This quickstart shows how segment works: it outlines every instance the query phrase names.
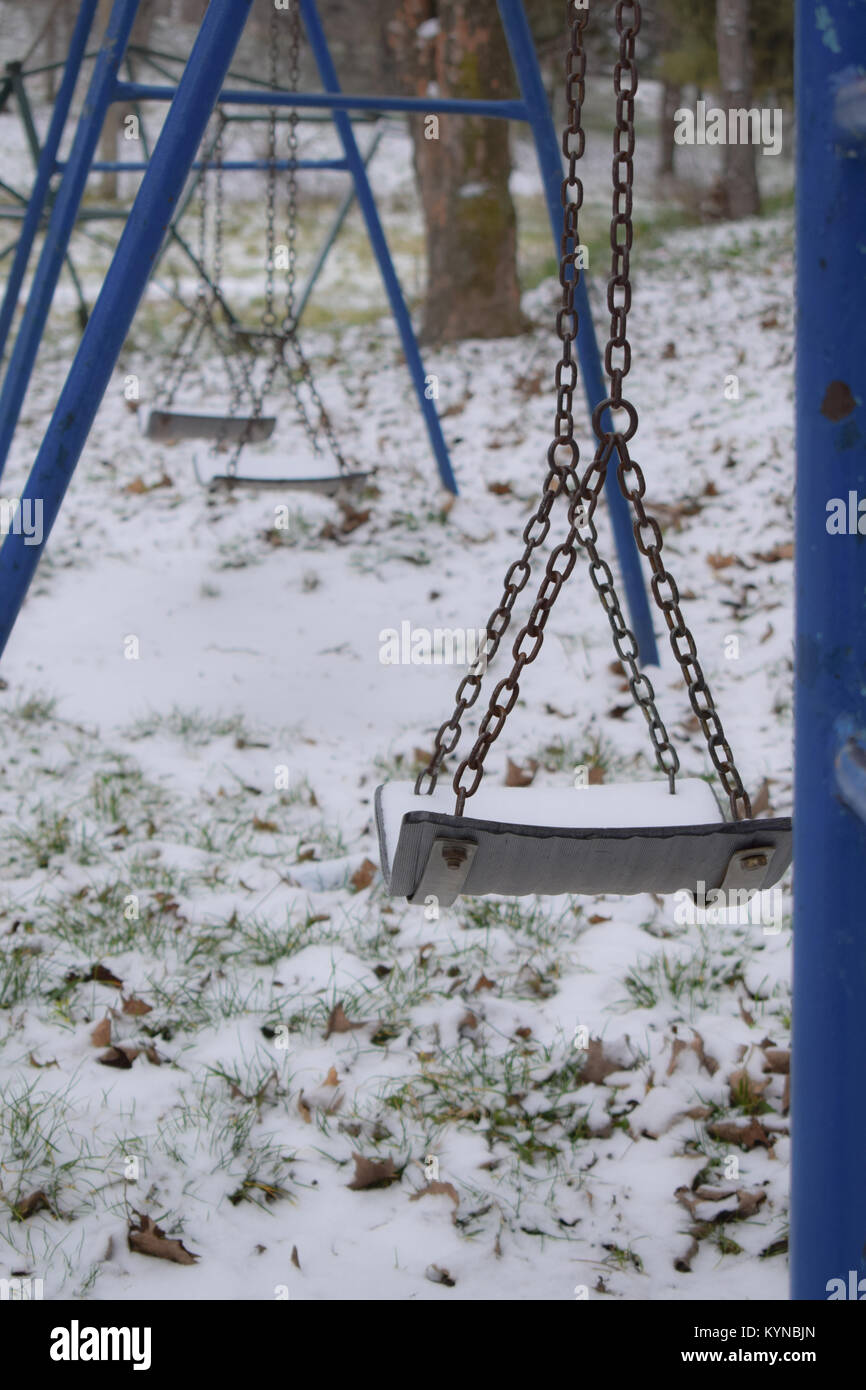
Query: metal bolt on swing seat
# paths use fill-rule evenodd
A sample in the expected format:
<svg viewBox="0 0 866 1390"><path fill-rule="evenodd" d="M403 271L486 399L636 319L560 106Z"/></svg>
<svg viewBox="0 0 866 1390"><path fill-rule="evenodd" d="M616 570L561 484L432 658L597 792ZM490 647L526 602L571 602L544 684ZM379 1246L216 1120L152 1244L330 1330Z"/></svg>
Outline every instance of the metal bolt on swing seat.
<svg viewBox="0 0 866 1390"><path fill-rule="evenodd" d="M428 897L435 897L440 907L450 907L461 893L467 880L478 847L475 842L448 839L443 837L434 839L426 863L414 892L407 897L411 904L424 904Z"/></svg>
<svg viewBox="0 0 866 1390"><path fill-rule="evenodd" d="M743 857L742 861L742 867L747 870L755 870L759 868L766 868L768 861L767 855L762 853L755 854Z"/></svg>
<svg viewBox="0 0 866 1390"><path fill-rule="evenodd" d="M445 842L442 846L442 857L448 868L455 871L458 870L465 861L467 857L467 851L464 845L456 842Z"/></svg>

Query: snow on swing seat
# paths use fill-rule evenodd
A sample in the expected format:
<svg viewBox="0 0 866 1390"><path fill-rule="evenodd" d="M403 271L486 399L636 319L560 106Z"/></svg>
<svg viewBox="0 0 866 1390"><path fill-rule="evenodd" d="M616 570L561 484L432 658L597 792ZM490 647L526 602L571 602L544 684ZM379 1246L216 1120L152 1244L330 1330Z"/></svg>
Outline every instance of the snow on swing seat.
<svg viewBox="0 0 866 1390"><path fill-rule="evenodd" d="M713 889L725 882L733 856L752 849L756 862L750 866L749 888L764 889L779 879L791 861L791 823L789 818L726 822L711 786L701 779L681 779L671 796L667 782L655 781L570 788L511 788L483 786L466 804L469 815L454 816L455 792L447 783L428 796L416 796L413 783L388 783L376 791L376 815L383 874L390 896L424 900L423 888L429 889L445 907L462 895L581 894L698 891L699 883Z"/></svg>
<svg viewBox="0 0 866 1390"><path fill-rule="evenodd" d="M242 441L252 443L264 442L273 434L276 424L276 417L255 417L247 415L221 415L152 408L143 420L142 433L150 440L171 444L189 439L206 440L216 443L233 444Z"/></svg>

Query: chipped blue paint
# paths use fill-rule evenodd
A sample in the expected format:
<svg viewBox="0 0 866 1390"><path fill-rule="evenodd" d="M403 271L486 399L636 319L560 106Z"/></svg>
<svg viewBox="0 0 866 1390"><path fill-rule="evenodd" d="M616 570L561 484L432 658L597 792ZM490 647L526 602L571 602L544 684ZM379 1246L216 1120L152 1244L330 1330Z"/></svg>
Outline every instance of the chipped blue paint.
<svg viewBox="0 0 866 1390"><path fill-rule="evenodd" d="M815 11L815 22L822 35L822 41L833 53L841 53L841 48L833 20L826 5L819 5Z"/></svg>
<svg viewBox="0 0 866 1390"><path fill-rule="evenodd" d="M797 301L796 399L797 403L795 763L794 858L795 862L792 1117L791 1297L796 1300L827 1300L829 1282L853 1270L866 1277L866 1185L863 1181L863 1155L866 1151L866 1108L857 1103L866 1069L866 932L863 928L866 888L866 777L862 749L866 727L864 588L866 584L866 536L826 532L827 499L866 494L866 453L862 403L866 397L866 277L852 268L855 252L863 250L866 203L864 167L862 64L866 56L866 4L831 0L813 10L813 0L797 0L795 53L798 130L796 183ZM842 423L821 409L830 383L845 382L858 406ZM839 52L853 65L840 71Z"/></svg>

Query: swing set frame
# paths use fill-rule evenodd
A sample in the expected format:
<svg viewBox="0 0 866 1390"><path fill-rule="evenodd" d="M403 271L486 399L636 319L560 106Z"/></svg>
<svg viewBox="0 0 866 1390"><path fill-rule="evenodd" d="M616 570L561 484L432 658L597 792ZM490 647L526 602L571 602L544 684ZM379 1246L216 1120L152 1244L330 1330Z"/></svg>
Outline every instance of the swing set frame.
<svg viewBox="0 0 866 1390"><path fill-rule="evenodd" d="M862 616L866 577L866 546L826 529L827 508L834 498L866 494L866 279L863 275L862 229L866 222L866 40L860 8L844 0L825 0L818 21L812 0L796 0L797 174L797 447L794 857L798 866L794 930L793 1169L791 1237L792 1299L823 1301L866 1278L866 1109L858 1101L866 1066L866 932L863 925L866 875L866 633ZM0 655L4 650L75 469L215 105L220 101L269 104L274 96L220 92L253 0L211 0L177 90L117 81L139 0L116 0L91 83L87 119L81 124L61 183L21 331L15 390L0 397L0 431L14 429L109 102L162 99L173 102L27 482L20 505L43 504L44 536L39 546L13 530L0 548ZM531 123L558 243L562 164L520 0L498 0L524 100L495 103L352 97L341 94L313 0L299 0L326 92L290 97L289 104L332 111L418 388L424 372L347 113L357 109L482 114ZM630 525L609 478L607 493L617 528L617 499L629 544L618 546L644 665L655 648ZM605 396L588 306L581 305L580 371L591 404ZM31 235L38 229L66 112L53 124L32 198ZM454 485L439 422L421 390L420 401L443 479ZM96 0L82 0L79 22L88 34ZM642 599L647 613L643 629L634 605Z"/></svg>

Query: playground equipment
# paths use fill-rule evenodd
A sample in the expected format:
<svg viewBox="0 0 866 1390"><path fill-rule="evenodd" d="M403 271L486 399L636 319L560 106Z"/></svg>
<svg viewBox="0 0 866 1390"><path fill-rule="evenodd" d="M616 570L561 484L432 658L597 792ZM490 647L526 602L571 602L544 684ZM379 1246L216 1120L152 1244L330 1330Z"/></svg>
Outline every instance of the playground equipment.
<svg viewBox="0 0 866 1390"><path fill-rule="evenodd" d="M330 113L343 149L343 159L313 163L349 173L396 324L414 388L443 485L452 492L458 491L447 447L409 315L395 271L350 114L416 111L454 118L463 114L526 122L533 134L553 235L558 245L561 157L522 0L497 0L521 95L520 99L489 100L347 95L342 92L314 0L296 0L324 90L316 93L272 91L266 83L222 90L217 95L221 108L271 108ZM105 37L96 59L86 102L52 210L47 234L0 394L0 476L4 466L90 169L107 166L93 162L105 111L112 102L173 101L166 127L173 132L179 109L175 97L181 88L120 80L118 74L140 0L115 0ZM624 498L611 477L606 492L630 616L644 664L657 664L658 654L639 559ZM160 256L165 229L176 215L180 194L169 200L161 183L149 177L159 143L148 164L123 235L149 236L149 264ZM581 280L576 290L581 325L577 348L588 409L605 400L605 388L585 286ZM4 548L16 578L0 596L0 650L13 626L42 547L31 547L22 565L15 558L14 534ZM135 307L117 285L120 244L99 296L128 328ZM69 479L58 474L43 499L45 520L53 522ZM226 41L233 49L250 8L245 0L230 17L224 17ZM79 18L86 33L67 65L82 58L94 7L93 0L83 0ZM205 128L197 119L198 139L192 149L180 141L185 176L194 166L194 154ZM40 160L40 174L55 167L56 151L47 143ZM155 199L159 226L145 226L142 212ZM75 412L84 434L71 442L79 452L87 430L87 413ZM109 352L97 348L99 377ZM45 205L49 176L39 180ZM25 262L38 224L38 217L28 246L21 252ZM30 482L42 476L39 457Z"/></svg>
<svg viewBox="0 0 866 1390"><path fill-rule="evenodd" d="M797 1L797 84L798 115L797 596L795 847L798 866L794 956L792 1297L821 1301L866 1279L866 1189L862 1174L866 1142L866 1109L858 1102L866 1067L866 1032L862 1025L866 980L866 934L861 926L866 883L866 694L862 608L866 577L866 553L858 535L833 535L826 527L828 499L866 494L866 316L863 312L862 229L866 221L866 105L862 73L866 60L862 7L845 0ZM38 547L11 533L0 551L0 654L6 645L55 519L207 125L252 1L212 0L35 463L22 500L44 504L44 540ZM532 48L517 0L498 0L524 95L522 102L482 104L490 115L531 121L553 220L560 225L561 157L545 108ZM82 135L68 164L51 220L52 246L30 299L28 352L38 342L69 233L93 151ZM293 98L298 107L330 109L339 117L354 109L448 111L478 110L475 104L425 100L344 97L322 52L312 0L302 0L302 12L330 91ZM117 66L136 7L134 0L118 0L91 87L91 125L98 129L108 101L143 97L140 85L117 83ZM586 308L586 289L578 277L573 295L581 327L575 342L590 403L606 400ZM622 521L632 549L620 549L627 583L634 548L626 503L610 470L605 487L616 526ZM341 118L338 127L356 170L364 164ZM649 656L631 605L643 665ZM362 207L369 226L376 210L366 193ZM683 783L673 798L660 789L667 803L682 804ZM420 359L407 353L415 384Z"/></svg>
<svg viewBox="0 0 866 1390"><path fill-rule="evenodd" d="M362 486L370 473L349 470L333 426L321 398L299 336L296 296L298 219L298 110L290 110L288 124L287 186L284 305L281 319L277 311L275 273L277 258L277 111L271 106L267 119L266 262L263 311L260 323L252 329L234 320L228 326L235 341L229 341L216 316L220 313L224 209L223 146L225 115L219 111L215 150L214 254L211 283L203 274L195 303L174 353L166 384L165 407L149 412L144 433L151 439L203 438L212 441L217 451L232 446L225 472L210 479L210 486L229 488L239 486L336 493L342 485ZM238 476L238 464L245 446L271 437L277 420L262 413L278 377L288 388L299 421L314 456L319 456L324 438L336 464L337 472L318 476L290 474L279 477ZM180 414L170 408L207 330L220 353L231 388L229 414ZM295 6L289 14L289 91L299 90L301 27L299 10ZM273 9L269 33L270 90L276 92L280 45L280 19ZM199 260L207 263L207 178L200 181L199 230ZM259 384L253 377L259 358L265 363L264 379ZM256 354L252 364L246 359L250 347Z"/></svg>
<svg viewBox="0 0 866 1390"><path fill-rule="evenodd" d="M644 505L645 477L627 448L638 427L637 410L622 392L631 361L626 321L631 303L630 257L633 235L634 96L639 82L634 47L641 20L641 6L633 0L615 7L619 52L614 81L617 102L613 168L612 263L607 296L612 323L605 355L610 394L592 413L597 445L592 462L580 477L580 451L574 436L573 395L578 375L572 347L579 332L575 290L580 272L578 218L584 192L577 168L586 142L581 122L584 93L586 9L574 9L566 71L568 120L561 145L569 166L561 185L562 226L560 270L561 306L555 321L562 354L556 371L556 430L548 452L548 472L535 513L524 531L524 553L507 571L502 597L487 623L487 661L494 656L510 623L514 602L531 577L533 551L547 536L556 499L568 499L568 534L552 551L529 618L514 641L512 670L494 688L472 749L460 762L452 782L457 807L449 815L442 792L433 802L441 766L460 741L463 717L480 693L484 668L477 661L460 683L454 712L437 732L433 755L415 783L380 787L375 798L383 874L392 895L449 907L460 894L697 892L699 883L713 889L764 889L776 883L791 863L791 818L756 821L680 606L678 588L662 557L662 530ZM552 608L577 562L578 546L586 553L592 582L609 620L616 654L627 671L630 693L647 722L656 763L668 783L545 791L495 790L477 798L478 816L466 813L467 800L479 792L486 757L518 699L523 669L538 657ZM698 780L675 785L680 762L658 711L652 684L638 665L637 641L624 620L611 569L599 554L594 512L614 453L620 489L635 511L635 538L653 571L652 592L660 608L713 764L725 788L733 820L725 823L710 787ZM628 422L606 428L601 417L607 409Z"/></svg>

